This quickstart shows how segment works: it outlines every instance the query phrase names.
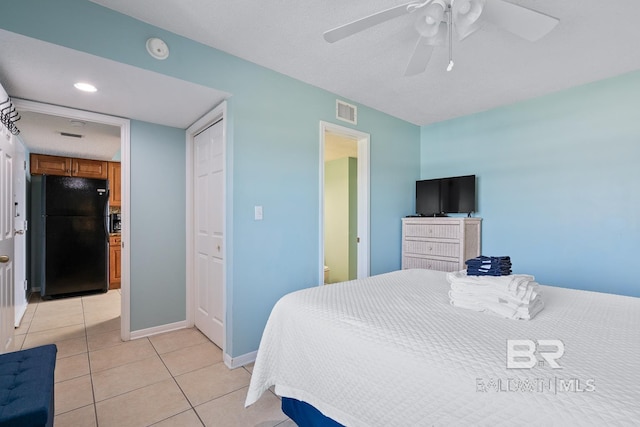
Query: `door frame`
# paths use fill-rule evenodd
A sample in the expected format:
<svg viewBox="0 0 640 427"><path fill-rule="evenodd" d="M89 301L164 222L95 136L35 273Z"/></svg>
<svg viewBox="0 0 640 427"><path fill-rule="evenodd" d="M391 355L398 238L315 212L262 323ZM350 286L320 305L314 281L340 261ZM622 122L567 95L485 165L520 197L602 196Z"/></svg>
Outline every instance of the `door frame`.
<svg viewBox="0 0 640 427"><path fill-rule="evenodd" d="M130 323L130 194L130 120L113 116L44 103L13 98L13 102L18 110L45 114L120 127L121 143L121 184L122 200L121 205L122 223L121 294L121 339L128 342L131 338Z"/></svg>
<svg viewBox="0 0 640 427"><path fill-rule="evenodd" d="M223 346L222 350L225 363L230 366L230 359L227 353L228 345L228 335L230 316L227 307L228 289L227 285L228 275L228 268L230 264L229 256L232 252L229 248L230 237L229 232L228 214L231 201L227 189L231 182L230 165L230 155L227 143L228 134L227 119L227 101L223 102L192 124L185 132L186 138L186 315L187 327L195 327L195 294L195 267L196 241L194 237L195 225L194 188L195 190L194 175L195 170L194 165L195 159L194 140L196 135L219 121L223 120L223 146L224 168L223 181L224 195L223 220L223 249L222 254L223 284L222 294L223 302Z"/></svg>
<svg viewBox="0 0 640 427"><path fill-rule="evenodd" d="M364 278L370 276L370 134L328 122L320 121L319 200L320 211L319 216L319 271L318 275L319 285L324 284L324 190L325 168L324 162L325 154L325 135L327 131L346 137L356 139L358 151L357 166L357 223L358 234L357 279Z"/></svg>

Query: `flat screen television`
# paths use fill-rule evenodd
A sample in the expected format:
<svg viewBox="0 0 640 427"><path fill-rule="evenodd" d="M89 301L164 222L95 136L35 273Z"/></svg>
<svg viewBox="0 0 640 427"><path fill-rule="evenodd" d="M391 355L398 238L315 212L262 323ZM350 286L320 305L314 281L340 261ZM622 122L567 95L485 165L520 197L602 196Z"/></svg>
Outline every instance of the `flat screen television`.
<svg viewBox="0 0 640 427"><path fill-rule="evenodd" d="M465 213L469 214L475 212L476 200L476 179L475 175L468 175L463 176L416 181L416 214L420 216L445 216L450 213Z"/></svg>

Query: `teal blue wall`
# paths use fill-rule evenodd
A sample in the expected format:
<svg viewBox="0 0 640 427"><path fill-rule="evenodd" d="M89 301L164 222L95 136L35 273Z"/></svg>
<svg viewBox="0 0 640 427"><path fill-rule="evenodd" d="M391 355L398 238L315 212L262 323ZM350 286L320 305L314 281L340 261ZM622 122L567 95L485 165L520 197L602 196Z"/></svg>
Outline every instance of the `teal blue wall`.
<svg viewBox="0 0 640 427"><path fill-rule="evenodd" d="M227 135L228 170L231 178L227 188L227 285L227 351L233 358L256 350L267 318L274 303L285 293L317 284L319 275L319 121L335 122L335 95L211 48L122 15L84 0L23 0L4 5L0 17L0 28L117 61L231 93L228 106ZM400 267L400 217L413 212L413 186L420 173L420 128L363 106L359 106L357 130L371 134L371 274L394 270ZM166 321L148 301L140 299L139 295L132 299L132 328L154 326ZM152 36L164 38L172 53L165 61L156 61L145 52L145 41ZM132 247L151 247L158 237L157 231L148 229L132 235ZM153 191L148 181L136 183L132 178L132 195ZM172 294L155 298L160 307L183 304L182 300L174 301ZM137 284L131 283L139 292L156 293L150 280ZM253 221L254 205L263 205L264 221ZM132 271L142 272L148 265L132 256ZM136 135L132 135L132 150L137 144ZM175 284L182 296L185 286Z"/></svg>
<svg viewBox="0 0 640 427"><path fill-rule="evenodd" d="M640 237L640 166L640 71L520 103L424 127L421 131L421 178L477 174L478 216L482 218L482 253L486 255L511 255L515 273L532 273L540 283L564 287L640 296L640 283L636 270Z"/></svg>
<svg viewBox="0 0 640 427"><path fill-rule="evenodd" d="M185 130L131 120L130 179L131 188L130 223L131 256L130 283L131 313L131 330L135 331L186 320L185 272L186 236L185 232L186 174Z"/></svg>

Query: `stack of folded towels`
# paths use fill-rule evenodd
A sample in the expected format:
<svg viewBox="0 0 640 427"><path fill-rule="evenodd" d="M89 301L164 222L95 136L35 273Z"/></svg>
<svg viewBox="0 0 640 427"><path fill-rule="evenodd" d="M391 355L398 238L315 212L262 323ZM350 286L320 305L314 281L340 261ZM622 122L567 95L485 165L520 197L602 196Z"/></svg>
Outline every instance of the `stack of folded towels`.
<svg viewBox="0 0 640 427"><path fill-rule="evenodd" d="M450 303L454 306L492 314L502 317L519 320L530 320L543 309L542 293L539 285L531 275L514 274L492 274L488 273L472 274L464 270L447 274L447 279L451 286L449 293Z"/></svg>
<svg viewBox="0 0 640 427"><path fill-rule="evenodd" d="M511 275L511 261L509 256L500 256L496 257L484 256L480 256L466 261L467 269L467 275L477 275L475 276L484 275L494 276Z"/></svg>

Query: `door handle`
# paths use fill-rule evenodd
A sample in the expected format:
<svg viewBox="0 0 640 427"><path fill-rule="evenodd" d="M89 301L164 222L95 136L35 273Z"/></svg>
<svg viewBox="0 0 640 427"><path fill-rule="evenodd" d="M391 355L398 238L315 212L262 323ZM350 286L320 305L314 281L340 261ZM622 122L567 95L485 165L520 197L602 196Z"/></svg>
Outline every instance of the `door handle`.
<svg viewBox="0 0 640 427"><path fill-rule="evenodd" d="M8 263L10 261L10 257L7 255L0 255L0 263Z"/></svg>
<svg viewBox="0 0 640 427"><path fill-rule="evenodd" d="M21 235L25 234L25 231L23 230L16 230L14 234L17 235Z"/></svg>

